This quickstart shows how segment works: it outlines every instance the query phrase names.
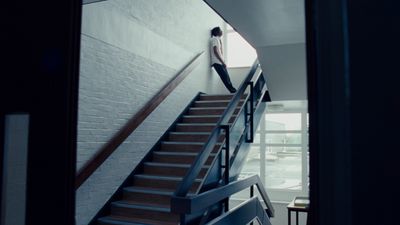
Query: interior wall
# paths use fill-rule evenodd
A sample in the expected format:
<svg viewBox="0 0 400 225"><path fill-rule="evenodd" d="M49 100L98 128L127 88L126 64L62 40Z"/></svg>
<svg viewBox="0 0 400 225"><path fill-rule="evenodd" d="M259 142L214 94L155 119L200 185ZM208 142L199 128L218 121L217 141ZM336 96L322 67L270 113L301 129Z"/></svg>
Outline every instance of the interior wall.
<svg viewBox="0 0 400 225"><path fill-rule="evenodd" d="M239 87L239 86L248 74L250 71L250 67L239 67L235 68L228 68L229 76L230 74L231 81L234 87L238 89ZM221 88L224 87L222 83L223 82L220 82ZM217 74L214 75L218 76Z"/></svg>
<svg viewBox="0 0 400 225"><path fill-rule="evenodd" d="M306 60L305 43L298 43L296 44L290 44L271 46L257 48L257 53L267 81L269 93L273 101L294 100L307 100L306 70Z"/></svg>
<svg viewBox="0 0 400 225"><path fill-rule="evenodd" d="M105 143L146 103L199 52L205 51L200 64L136 130L113 154L76 192L76 224L87 224L170 125L181 111L198 92L213 93L226 92L218 86L222 83L209 64L209 47L210 29L215 26L223 26L223 20L202 1L190 0L184 1L164 0L109 0L83 6L81 49L78 138L77 170Z"/></svg>

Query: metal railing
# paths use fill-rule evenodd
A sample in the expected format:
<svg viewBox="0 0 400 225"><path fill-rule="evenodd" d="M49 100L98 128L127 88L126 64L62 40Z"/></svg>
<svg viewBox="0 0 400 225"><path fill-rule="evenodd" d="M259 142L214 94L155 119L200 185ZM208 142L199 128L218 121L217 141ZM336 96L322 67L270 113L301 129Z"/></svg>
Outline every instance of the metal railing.
<svg viewBox="0 0 400 225"><path fill-rule="evenodd" d="M222 204L225 212L229 211L229 197L240 190L238 190L245 181L252 184L247 184L251 191L251 197L253 192L253 185L257 184L258 189L267 205L267 215L273 216L273 208L259 178L252 178L230 184L230 180L234 180L229 171L234 164L236 156L243 153L239 151L242 141L252 142L254 138L254 112L256 111L266 92L266 82L259 67L258 61L255 61L251 69L222 115L203 148L197 156L193 164L179 185L171 200L171 210L172 212L181 214L181 224L201 218L200 224L206 223L216 206L221 208ZM221 134L224 134L225 138L200 186L195 193L204 192L193 197L186 197L196 178L216 145ZM217 196L212 193L219 193L219 190L236 190L236 192L226 192ZM231 122L232 116L237 108L238 110L235 119ZM242 99L244 103L239 109L237 106ZM194 207L200 207L193 211ZM209 201L210 205L205 204ZM214 214L212 218L217 217Z"/></svg>
<svg viewBox="0 0 400 225"><path fill-rule="evenodd" d="M171 210L175 213L186 214L190 214L207 211L211 207L230 197L230 196L243 190L250 187L250 197L253 198L254 196L254 186L256 186L262 199L267 207L264 212L270 217L273 217L275 213L272 204L258 175L255 175L244 179L232 182L228 184L194 196L182 197L172 197L171 202L172 208ZM259 213L258 217L263 218L262 214ZM247 215L243 214L242 217L246 217ZM226 213L228 211L225 209Z"/></svg>
<svg viewBox="0 0 400 225"><path fill-rule="evenodd" d="M192 166L188 171L180 184L174 194L174 196L182 197L186 196L194 181L207 160L214 147L217 143L222 130L224 129L223 126L229 126L228 123L236 108L241 98L245 92L247 88L255 73L259 66L258 60L256 60L251 69L249 73L245 79L241 84L238 91L235 94L220 118L217 123L215 127L203 148L197 156Z"/></svg>

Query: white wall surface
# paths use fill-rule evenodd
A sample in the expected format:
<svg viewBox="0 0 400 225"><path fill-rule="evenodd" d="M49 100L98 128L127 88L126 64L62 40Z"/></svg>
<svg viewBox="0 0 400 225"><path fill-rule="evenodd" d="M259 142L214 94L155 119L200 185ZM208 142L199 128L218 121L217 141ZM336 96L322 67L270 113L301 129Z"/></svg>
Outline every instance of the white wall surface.
<svg viewBox="0 0 400 225"><path fill-rule="evenodd" d="M239 86L246 77L248 74L250 70L250 67L239 67L237 68L228 68L228 70L233 86L238 89L239 87ZM218 76L217 73L216 76ZM221 83L223 86L222 82Z"/></svg>
<svg viewBox="0 0 400 225"><path fill-rule="evenodd" d="M307 100L306 67L306 52L304 43L298 43L296 44L290 44L274 46L269 46L257 49L258 54L261 66L266 77L268 88L272 101L293 100Z"/></svg>
<svg viewBox="0 0 400 225"><path fill-rule="evenodd" d="M220 88L222 82L209 65L209 45L210 29L215 26L223 26L223 21L203 1L193 0L111 0L107 1L83 5L81 52L80 81L78 127L78 143L77 166L78 170L105 143L145 104L180 70L199 52L206 51L199 66L177 88L137 129L76 192L76 224L87 224L175 119L180 112L199 91L210 93L228 93L225 89Z"/></svg>

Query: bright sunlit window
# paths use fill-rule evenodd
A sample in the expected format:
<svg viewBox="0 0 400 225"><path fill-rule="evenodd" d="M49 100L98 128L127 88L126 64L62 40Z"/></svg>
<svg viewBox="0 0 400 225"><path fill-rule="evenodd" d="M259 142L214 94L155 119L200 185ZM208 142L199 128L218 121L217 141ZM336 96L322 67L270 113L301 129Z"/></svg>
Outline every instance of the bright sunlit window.
<svg viewBox="0 0 400 225"><path fill-rule="evenodd" d="M227 59L227 67L251 67L257 57L256 51L240 34L233 30L232 26L227 25L226 37L227 43L226 55Z"/></svg>
<svg viewBox="0 0 400 225"><path fill-rule="evenodd" d="M288 202L296 196L308 196L308 113L305 107L297 108L283 109L278 111L268 110L267 106L267 111L263 114L252 145L251 146L245 163L239 178L243 178L254 175L259 175L268 192L269 197L274 201L283 201ZM239 199L247 197L248 193L243 193L235 196Z"/></svg>

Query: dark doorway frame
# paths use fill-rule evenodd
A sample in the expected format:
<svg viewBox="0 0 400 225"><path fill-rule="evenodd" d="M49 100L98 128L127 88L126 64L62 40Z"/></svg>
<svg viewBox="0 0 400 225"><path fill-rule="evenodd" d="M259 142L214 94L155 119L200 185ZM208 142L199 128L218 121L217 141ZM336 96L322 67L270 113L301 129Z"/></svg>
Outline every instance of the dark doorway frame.
<svg viewBox="0 0 400 225"><path fill-rule="evenodd" d="M55 1L45 0L43 1L6 1L2 3L2 12L0 16L2 31L0 42L3 43L2 52L0 85L1 101L2 106L0 115L1 135L1 157L4 151L4 115L22 112L29 114L30 120L29 126L28 163L26 194L26 211L25 220L27 225L46 224L70 225L75 223L75 191L74 187L76 160L77 115L81 21L82 0L61 0Z"/></svg>
<svg viewBox="0 0 400 225"><path fill-rule="evenodd" d="M305 0L306 18L307 75L309 113L309 122L310 176L310 198L311 202L309 218L309 224L318 225L316 224L333 225L337 224L350 225L352 209L350 193L351 193L350 168L351 153L350 148L350 125L349 121L350 109L350 101L347 91L349 87L349 71L348 26L346 6L347 1L333 1ZM343 163L341 167L336 167L339 162ZM337 211L340 204L341 212Z"/></svg>
<svg viewBox="0 0 400 225"><path fill-rule="evenodd" d="M400 16L398 12L400 5L399 1L381 0L355 1L343 0L305 0L306 14L308 94L310 120L310 216L308 221L310 225L391 225L398 224L398 204L400 198L394 181L400 179L398 168L400 155L399 148L400 106L399 77L400 27L398 23Z"/></svg>

